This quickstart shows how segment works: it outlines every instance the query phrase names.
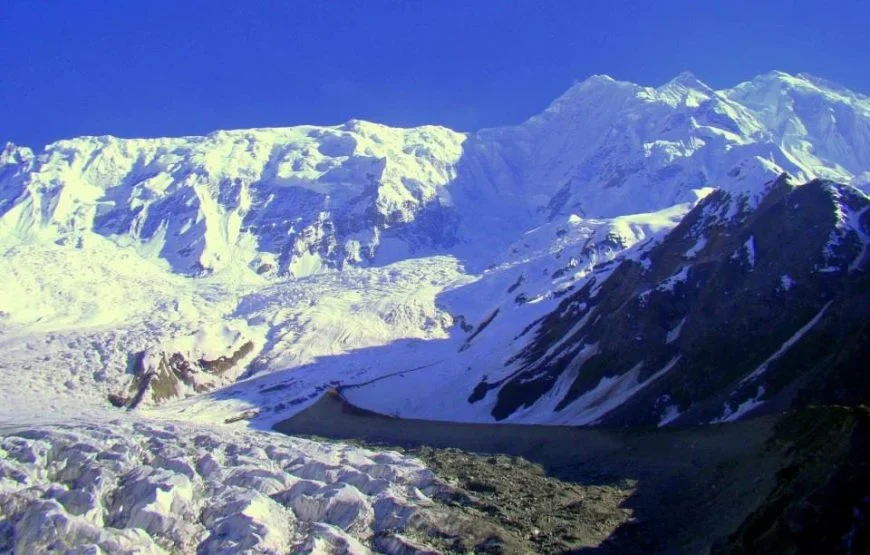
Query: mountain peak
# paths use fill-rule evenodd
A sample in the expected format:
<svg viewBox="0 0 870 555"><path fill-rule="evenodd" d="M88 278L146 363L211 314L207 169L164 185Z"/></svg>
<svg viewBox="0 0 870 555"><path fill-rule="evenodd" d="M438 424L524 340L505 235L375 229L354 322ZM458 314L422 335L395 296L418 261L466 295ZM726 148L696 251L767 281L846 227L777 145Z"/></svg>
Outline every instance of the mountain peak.
<svg viewBox="0 0 870 555"><path fill-rule="evenodd" d="M657 96L674 106L679 105L696 106L708 99L716 92L690 72L684 71L668 82L656 89Z"/></svg>
<svg viewBox="0 0 870 555"><path fill-rule="evenodd" d="M693 73L689 71L683 71L667 83L660 88L671 86L672 87L682 87L702 90L707 91L712 89L704 83Z"/></svg>
<svg viewBox="0 0 870 555"><path fill-rule="evenodd" d="M792 74L779 70L771 70L735 86L733 90L749 89L766 90L795 89L808 89L834 92L842 96L859 97L862 96L833 81L804 72Z"/></svg>
<svg viewBox="0 0 870 555"><path fill-rule="evenodd" d="M581 82L580 83L581 85L585 84L589 84L589 85L598 83L607 84L616 82L616 80L610 76L606 74L593 74Z"/></svg>
<svg viewBox="0 0 870 555"><path fill-rule="evenodd" d="M596 97L596 95L609 94L609 91L623 89L631 89L638 88L638 85L625 81L620 81L604 74L594 74L581 81L577 81L561 95L550 104L545 113L555 113L562 112L584 102L584 99Z"/></svg>
<svg viewBox="0 0 870 555"><path fill-rule="evenodd" d="M20 163L33 158L33 153L29 148L20 146L8 141L0 151L0 166Z"/></svg>
<svg viewBox="0 0 870 555"><path fill-rule="evenodd" d="M747 81L743 82L728 90L722 91L725 95L735 100L752 104L754 99L768 104L779 95L812 97L843 106L849 106L848 110L860 113L862 119L870 116L870 96L852 90L834 81L808 73L802 72L794 75L779 71L771 71Z"/></svg>
<svg viewBox="0 0 870 555"><path fill-rule="evenodd" d="M618 81L606 74L594 74L582 80L575 80L571 87L568 88L561 96L556 99L556 103L561 99L575 96L589 91L600 90L604 88L609 88L616 85L624 85L629 83Z"/></svg>
<svg viewBox="0 0 870 555"><path fill-rule="evenodd" d="M788 80L794 80L796 76L784 71L774 69L759 75L755 79L765 79Z"/></svg>

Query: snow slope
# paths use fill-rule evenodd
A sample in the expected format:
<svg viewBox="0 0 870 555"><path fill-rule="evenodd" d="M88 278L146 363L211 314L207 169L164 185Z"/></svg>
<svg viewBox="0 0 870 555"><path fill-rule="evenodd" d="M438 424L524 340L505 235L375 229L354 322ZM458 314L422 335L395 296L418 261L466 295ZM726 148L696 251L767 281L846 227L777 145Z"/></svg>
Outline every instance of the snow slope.
<svg viewBox="0 0 870 555"><path fill-rule="evenodd" d="M790 75L776 70L723 92L728 98L745 106L777 140L784 151L801 166L811 170L815 176L845 182L858 186L863 184L861 177L870 165L870 98L848 90L836 84L808 74Z"/></svg>

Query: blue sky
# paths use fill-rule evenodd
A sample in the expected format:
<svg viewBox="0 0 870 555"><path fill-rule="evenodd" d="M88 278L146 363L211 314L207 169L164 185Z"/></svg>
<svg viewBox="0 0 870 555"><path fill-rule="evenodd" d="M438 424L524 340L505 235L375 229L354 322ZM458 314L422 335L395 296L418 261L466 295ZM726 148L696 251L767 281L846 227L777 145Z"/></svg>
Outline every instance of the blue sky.
<svg viewBox="0 0 870 555"><path fill-rule="evenodd" d="M68 136L110 134L125 137L200 134L218 129L302 124L337 124L353 117L404 126L432 123L463 130L518 122L541 110L575 81L599 72L652 86L689 69L714 88L728 86L770 69L817 74L870 94L870 42L865 39L870 23L870 2L862 0L650 1L599 0L549 1L290 1L152 0L3 0L0 11L0 139L35 147Z"/></svg>

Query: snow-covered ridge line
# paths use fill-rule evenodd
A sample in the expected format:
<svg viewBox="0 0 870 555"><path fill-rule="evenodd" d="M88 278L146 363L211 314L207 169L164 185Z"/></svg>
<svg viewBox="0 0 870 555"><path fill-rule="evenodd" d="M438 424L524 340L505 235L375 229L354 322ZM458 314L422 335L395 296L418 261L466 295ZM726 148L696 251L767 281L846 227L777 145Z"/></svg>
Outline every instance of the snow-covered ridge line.
<svg viewBox="0 0 870 555"><path fill-rule="evenodd" d="M205 136L143 139L84 137L54 142L38 154L8 144L0 156L0 244L40 241L79 245L98 235L137 249L143 257L162 261L177 273L198 275L235 267L267 275L305 276L329 269L380 264L432 252L459 252L468 262L483 265L493 249L501 249L524 232L561 216L606 217L651 212L694 199L695 192L712 186L757 197L758 187L786 170L800 179L823 177L865 185L870 168L870 100L815 79L773 72L723 91L715 91L687 72L656 89L596 76L575 85L543 112L520 125L464 134L433 125L402 129L356 120L340 125L217 131Z"/></svg>
<svg viewBox="0 0 870 555"><path fill-rule="evenodd" d="M391 226L409 224L429 203L440 203L440 188L454 177L453 166L461 154L462 134L432 126L403 130L354 120L341 126L219 131L206 136L171 139L117 139L109 137L91 137L59 141L35 157L7 147L0 179L0 196L4 209L0 214L0 241L45 240L80 244L94 234L108 237L120 244L136 246L145 257L165 260L176 273L198 273L243 264L260 273L304 275L318 271L326 261L360 263L371 257L380 244L380 233Z"/></svg>

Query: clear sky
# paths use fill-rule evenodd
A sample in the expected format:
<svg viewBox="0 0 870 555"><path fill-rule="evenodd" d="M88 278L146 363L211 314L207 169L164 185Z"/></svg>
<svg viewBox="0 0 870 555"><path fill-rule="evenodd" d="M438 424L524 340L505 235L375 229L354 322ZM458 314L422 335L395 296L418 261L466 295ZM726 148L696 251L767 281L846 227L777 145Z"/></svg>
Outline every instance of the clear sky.
<svg viewBox="0 0 870 555"><path fill-rule="evenodd" d="M770 69L817 74L870 94L870 4L867 0L647 0L550 0L546 1L464 0L393 1L51 0L0 0L0 139L38 148L56 139L80 135L163 136L206 133L218 129L302 124L336 124L354 117L403 126L432 123L463 130L518 122L541 110L575 81L598 72L652 86L689 69L714 88L728 86Z"/></svg>

